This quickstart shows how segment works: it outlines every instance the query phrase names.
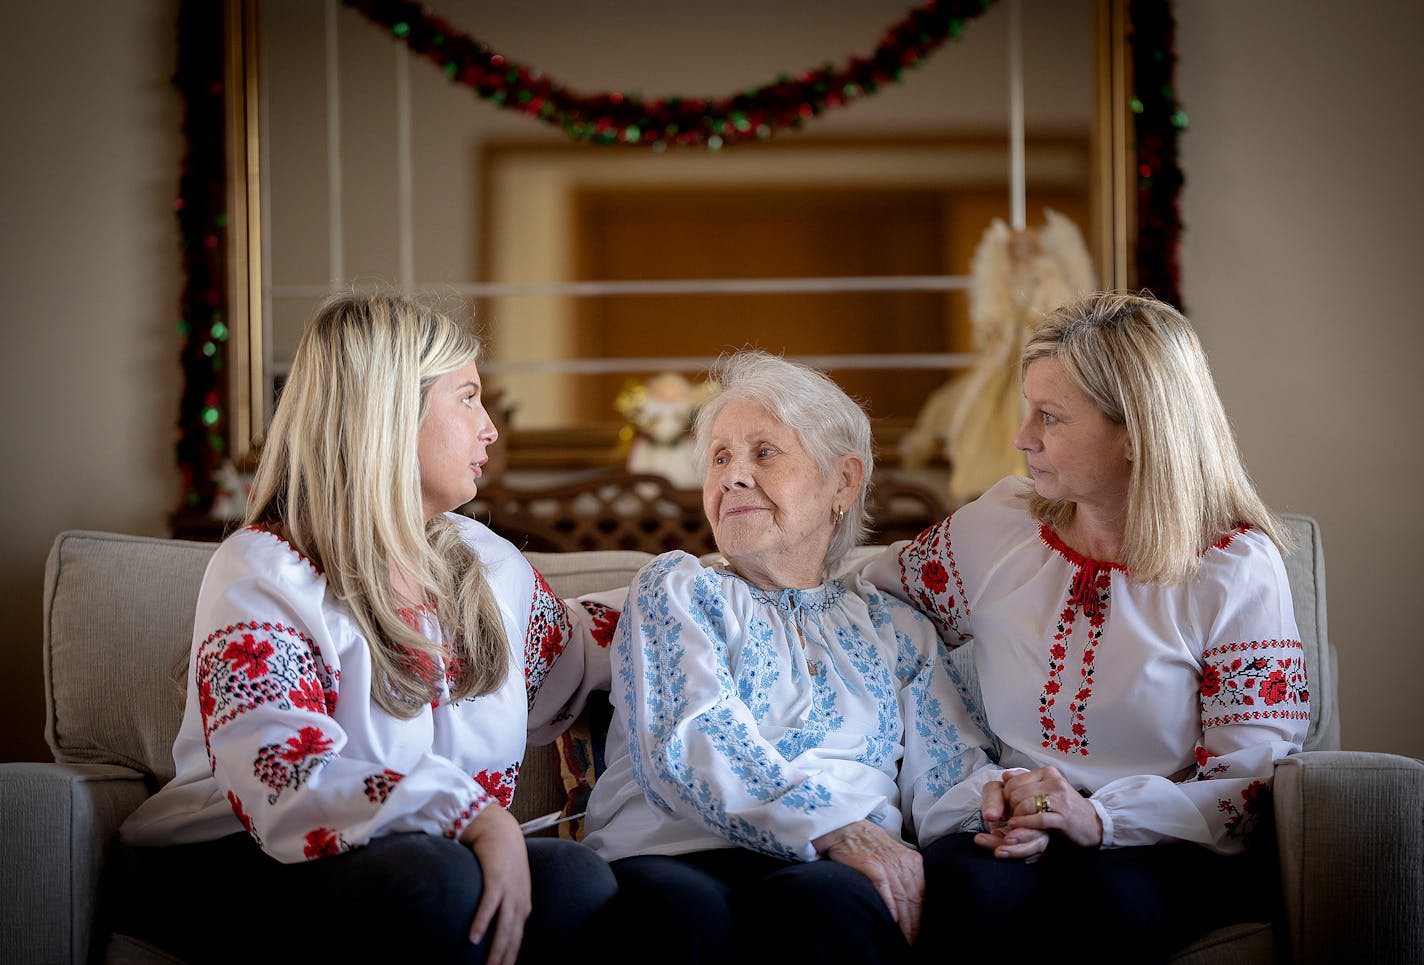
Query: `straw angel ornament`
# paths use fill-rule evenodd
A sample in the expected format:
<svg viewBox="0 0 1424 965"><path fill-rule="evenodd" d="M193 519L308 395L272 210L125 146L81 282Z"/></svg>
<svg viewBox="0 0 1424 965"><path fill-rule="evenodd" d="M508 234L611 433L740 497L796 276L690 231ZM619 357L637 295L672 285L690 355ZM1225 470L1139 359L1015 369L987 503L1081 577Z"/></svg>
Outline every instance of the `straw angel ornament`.
<svg viewBox="0 0 1424 965"><path fill-rule="evenodd" d="M977 358L970 369L933 395L901 447L907 465L924 464L935 445L941 445L950 465L948 496L953 507L975 498L1007 474L1027 474L1025 459L1011 442L1025 414L1019 383L1019 357L1024 344L1045 313L1096 288L1096 276L1081 233L1071 220L1053 210L1045 210L1045 224L1037 230L1012 231L1000 218L990 223L971 261L970 317Z"/></svg>

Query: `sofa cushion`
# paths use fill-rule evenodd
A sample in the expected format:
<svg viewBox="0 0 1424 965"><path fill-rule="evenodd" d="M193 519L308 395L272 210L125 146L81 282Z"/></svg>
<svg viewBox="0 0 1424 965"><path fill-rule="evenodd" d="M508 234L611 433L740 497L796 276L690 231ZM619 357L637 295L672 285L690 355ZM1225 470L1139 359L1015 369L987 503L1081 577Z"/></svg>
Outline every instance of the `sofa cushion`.
<svg viewBox="0 0 1424 965"><path fill-rule="evenodd" d="M44 597L46 704L46 738L58 763L120 763L152 776L156 786L172 778L174 769L172 747L182 715L181 674L191 641L193 617L202 577L216 544L71 530L58 536L47 561Z"/></svg>
<svg viewBox="0 0 1424 965"><path fill-rule="evenodd" d="M653 559L653 555L645 552L625 550L601 550L574 553L528 552L524 554L534 568L542 574L557 597L567 598L629 586L641 567Z"/></svg>

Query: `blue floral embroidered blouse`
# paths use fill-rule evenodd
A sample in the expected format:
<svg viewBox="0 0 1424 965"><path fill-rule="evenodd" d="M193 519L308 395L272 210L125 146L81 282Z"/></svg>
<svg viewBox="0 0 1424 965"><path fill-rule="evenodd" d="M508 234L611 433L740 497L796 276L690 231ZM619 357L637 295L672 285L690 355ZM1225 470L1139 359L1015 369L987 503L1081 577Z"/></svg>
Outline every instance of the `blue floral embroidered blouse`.
<svg viewBox="0 0 1424 965"><path fill-rule="evenodd" d="M739 846L791 860L815 860L814 838L866 818L897 836L944 832L915 823L949 787L987 760L972 704L956 682L963 678L929 622L904 603L855 576L827 581L814 589L766 592L720 567L708 567L686 553L672 551L647 564L630 588L611 654L613 719L608 736L606 765L590 797L585 841L608 859Z"/></svg>

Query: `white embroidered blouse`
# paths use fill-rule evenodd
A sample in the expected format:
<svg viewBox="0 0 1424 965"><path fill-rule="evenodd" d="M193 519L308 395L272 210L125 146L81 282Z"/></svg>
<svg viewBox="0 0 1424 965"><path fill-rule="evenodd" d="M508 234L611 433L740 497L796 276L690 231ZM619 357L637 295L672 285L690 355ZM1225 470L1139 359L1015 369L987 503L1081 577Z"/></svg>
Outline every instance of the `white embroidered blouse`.
<svg viewBox="0 0 1424 965"><path fill-rule="evenodd" d="M153 847L210 840L245 828L272 857L292 863L358 847L381 835L412 831L455 837L484 807L510 805L527 741L546 742L569 724L590 689L608 687L606 647L618 614L590 597L583 605L565 606L513 545L470 518L449 514L484 565L510 643L512 671L503 686L488 694L451 703L444 663L436 667L442 694L409 720L393 717L372 700L373 672L368 646L347 606L335 596L322 573L280 537L256 527L237 532L218 546L206 570L197 605L184 713L173 751L177 775L131 815L120 830L126 843ZM441 635L432 610L407 614L433 640Z"/></svg>
<svg viewBox="0 0 1424 965"><path fill-rule="evenodd" d="M585 841L608 859L739 846L791 860L814 860L813 838L867 817L895 836L902 837L902 802L918 803L923 811L973 768L986 762L981 735L953 679L931 625L911 608L854 576L805 590L762 591L734 574L677 551L656 558L641 571L631 587L616 634L606 766L590 794Z"/></svg>
<svg viewBox="0 0 1424 965"><path fill-rule="evenodd" d="M1300 749L1309 721L1309 692L1286 572L1275 544L1258 531L1244 528L1203 553L1198 577L1182 585L1145 584L1131 580L1120 566L1082 558L1030 517L1022 497L1032 483L1010 476L943 522L871 559L860 572L871 582L906 599L932 619L950 648L973 641L984 708L991 731L1004 745L999 767L986 767L958 785L936 805L935 827L947 827L978 810L982 785L1009 767L1055 766L1092 801L1102 821L1105 847L1139 845L1175 840L1192 841L1224 853L1240 851L1246 833L1268 809L1273 762Z"/></svg>

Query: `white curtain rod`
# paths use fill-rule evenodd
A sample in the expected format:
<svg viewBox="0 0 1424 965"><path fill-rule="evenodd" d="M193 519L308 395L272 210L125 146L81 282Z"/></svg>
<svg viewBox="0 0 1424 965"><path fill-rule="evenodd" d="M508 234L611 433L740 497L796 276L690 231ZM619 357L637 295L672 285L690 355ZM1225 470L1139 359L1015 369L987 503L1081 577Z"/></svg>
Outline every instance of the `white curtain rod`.
<svg viewBox="0 0 1424 965"><path fill-rule="evenodd" d="M946 291L969 290L973 278L962 275L930 275L926 276L853 276L810 278L638 280L616 281L546 282L431 283L413 286L415 290L482 297L507 297L561 295L572 297L595 297L613 295L717 294L768 294L797 292L828 293L852 291ZM271 294L278 298L319 298L329 294L329 288L317 285L282 285L272 287ZM351 286L354 291L379 290L384 285L356 283Z"/></svg>
<svg viewBox="0 0 1424 965"><path fill-rule="evenodd" d="M550 373L591 375L653 370L662 371L706 371L716 361L715 357L685 357L627 357L621 358L503 361L491 359L480 364L481 370L489 374L532 373ZM787 357L821 369L933 369L938 370L968 367L976 359L972 353L887 353L883 354L791 355Z"/></svg>

